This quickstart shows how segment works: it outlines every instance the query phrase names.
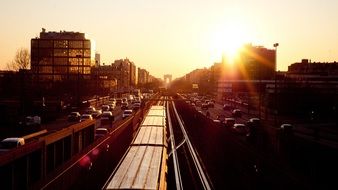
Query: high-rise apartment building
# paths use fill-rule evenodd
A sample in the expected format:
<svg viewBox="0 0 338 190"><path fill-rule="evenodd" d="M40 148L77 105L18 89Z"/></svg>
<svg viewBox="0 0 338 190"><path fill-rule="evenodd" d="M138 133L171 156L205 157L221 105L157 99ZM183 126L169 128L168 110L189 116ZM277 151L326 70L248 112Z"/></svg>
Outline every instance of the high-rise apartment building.
<svg viewBox="0 0 338 190"><path fill-rule="evenodd" d="M91 67L95 64L94 57L94 51L91 46L91 41L85 38L85 33L63 31L57 32L47 32L44 28L40 33L40 37L38 38L31 39L31 69L34 77L39 79L39 81L49 80L53 81L74 80L78 79L80 77L86 79L90 79Z"/></svg>
<svg viewBox="0 0 338 190"><path fill-rule="evenodd" d="M146 69L138 68L138 84L145 84L149 82L148 80L149 76L149 73Z"/></svg>

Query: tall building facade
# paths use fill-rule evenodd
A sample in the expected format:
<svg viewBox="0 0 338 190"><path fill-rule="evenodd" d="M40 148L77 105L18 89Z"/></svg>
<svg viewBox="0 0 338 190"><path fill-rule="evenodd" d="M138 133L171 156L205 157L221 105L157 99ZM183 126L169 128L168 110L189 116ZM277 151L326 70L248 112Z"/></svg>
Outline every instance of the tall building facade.
<svg viewBox="0 0 338 190"><path fill-rule="evenodd" d="M126 92L132 90L132 88L136 86L137 82L136 73L136 68L135 64L128 59L126 58L127 59L123 59L115 60L112 64L113 74L114 76L117 80L117 89L120 91Z"/></svg>
<svg viewBox="0 0 338 190"><path fill-rule="evenodd" d="M31 69L34 76L41 80L61 81L66 80L76 80L80 75L81 78L90 79L91 67L95 64L94 57L94 49L92 49L90 40L85 38L85 33L63 31L57 32L47 32L44 28L40 33L40 37L38 38L31 39Z"/></svg>
<svg viewBox="0 0 338 190"><path fill-rule="evenodd" d="M130 83L131 87L136 87L137 83L137 78L136 65L132 62L130 62Z"/></svg>
<svg viewBox="0 0 338 190"><path fill-rule="evenodd" d="M149 73L146 69L138 68L138 84L140 84L140 85L148 83Z"/></svg>
<svg viewBox="0 0 338 190"><path fill-rule="evenodd" d="M260 46L254 46L250 44L246 44L241 50L238 57L235 61L235 64L233 65L225 63L225 72L224 77L229 79L238 80L268 80L273 79L275 75L276 61L276 49L268 49L264 47Z"/></svg>

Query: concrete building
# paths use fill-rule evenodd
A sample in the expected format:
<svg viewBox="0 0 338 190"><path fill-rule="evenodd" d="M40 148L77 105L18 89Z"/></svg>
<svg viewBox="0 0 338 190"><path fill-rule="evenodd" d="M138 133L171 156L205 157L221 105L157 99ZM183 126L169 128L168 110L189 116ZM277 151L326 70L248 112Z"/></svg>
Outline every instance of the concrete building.
<svg viewBox="0 0 338 190"><path fill-rule="evenodd" d="M293 75L301 74L302 75L312 75L331 76L338 76L338 63L336 62L329 62L331 63L323 62L311 62L311 60L306 59L302 59L301 62L294 63L289 66L288 67L288 74Z"/></svg>
<svg viewBox="0 0 338 190"><path fill-rule="evenodd" d="M264 47L260 46L255 46L248 44L242 47L239 53L238 59L235 60L235 64L233 65L225 63L225 72L224 77L228 79L235 80L269 80L274 79L275 70L276 64L276 51L273 49L268 49Z"/></svg>
<svg viewBox="0 0 338 190"><path fill-rule="evenodd" d="M90 79L91 67L95 64L94 57L94 50L91 46L91 41L85 37L85 33L63 31L57 32L46 32L44 27L40 33L40 37L38 38L31 39L31 69L34 76L36 78L40 81L52 81L75 80L80 76L85 79Z"/></svg>
<svg viewBox="0 0 338 190"><path fill-rule="evenodd" d="M146 69L138 68L138 84L140 84L140 85L148 83L149 75L149 73Z"/></svg>
<svg viewBox="0 0 338 190"><path fill-rule="evenodd" d="M117 80L117 87L118 91L123 92L128 92L134 88L137 84L136 72L136 68L135 64L128 59L127 58L125 59L115 60L113 64L112 62L113 75Z"/></svg>

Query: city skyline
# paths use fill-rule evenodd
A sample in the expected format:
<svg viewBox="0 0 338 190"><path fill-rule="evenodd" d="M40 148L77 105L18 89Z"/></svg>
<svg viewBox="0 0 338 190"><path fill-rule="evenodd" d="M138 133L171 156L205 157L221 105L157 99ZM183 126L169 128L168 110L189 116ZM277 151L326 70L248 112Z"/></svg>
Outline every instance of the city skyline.
<svg viewBox="0 0 338 190"><path fill-rule="evenodd" d="M327 1L322 4L319 0L282 1L284 2L262 0L250 1L186 1L182 4L178 1L162 2L149 0L145 1L98 1L42 1L38 0L26 2L5 0L0 2L1 27L0 38L1 44L0 69L5 69L8 62L12 60L17 49L22 47L30 49L30 39L38 36L42 27L49 31L58 31L62 30L86 33L87 37L96 42L96 49L101 55L101 63L110 64L115 60L128 57L139 67L147 69L152 75L162 78L164 74L172 74L174 78L179 77L197 68L209 67L215 62L220 62L223 52L240 43L250 43L263 46L272 49L275 42L280 44L277 51L277 70L287 70L288 66L304 58L322 62L332 62L338 60L337 34L338 24L334 18L338 18L338 14L335 10L338 6L338 1Z"/></svg>

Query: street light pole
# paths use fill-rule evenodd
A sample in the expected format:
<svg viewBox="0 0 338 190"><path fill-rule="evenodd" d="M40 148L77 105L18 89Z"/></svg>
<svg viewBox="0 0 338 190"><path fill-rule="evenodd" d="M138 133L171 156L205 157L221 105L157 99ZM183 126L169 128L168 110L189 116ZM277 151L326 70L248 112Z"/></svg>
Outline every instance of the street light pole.
<svg viewBox="0 0 338 190"><path fill-rule="evenodd" d="M279 45L279 43L277 43L273 44L273 45L275 49L275 65L274 84L275 82L274 87L274 124L276 128L277 126L277 111L278 113L277 106L277 48Z"/></svg>

